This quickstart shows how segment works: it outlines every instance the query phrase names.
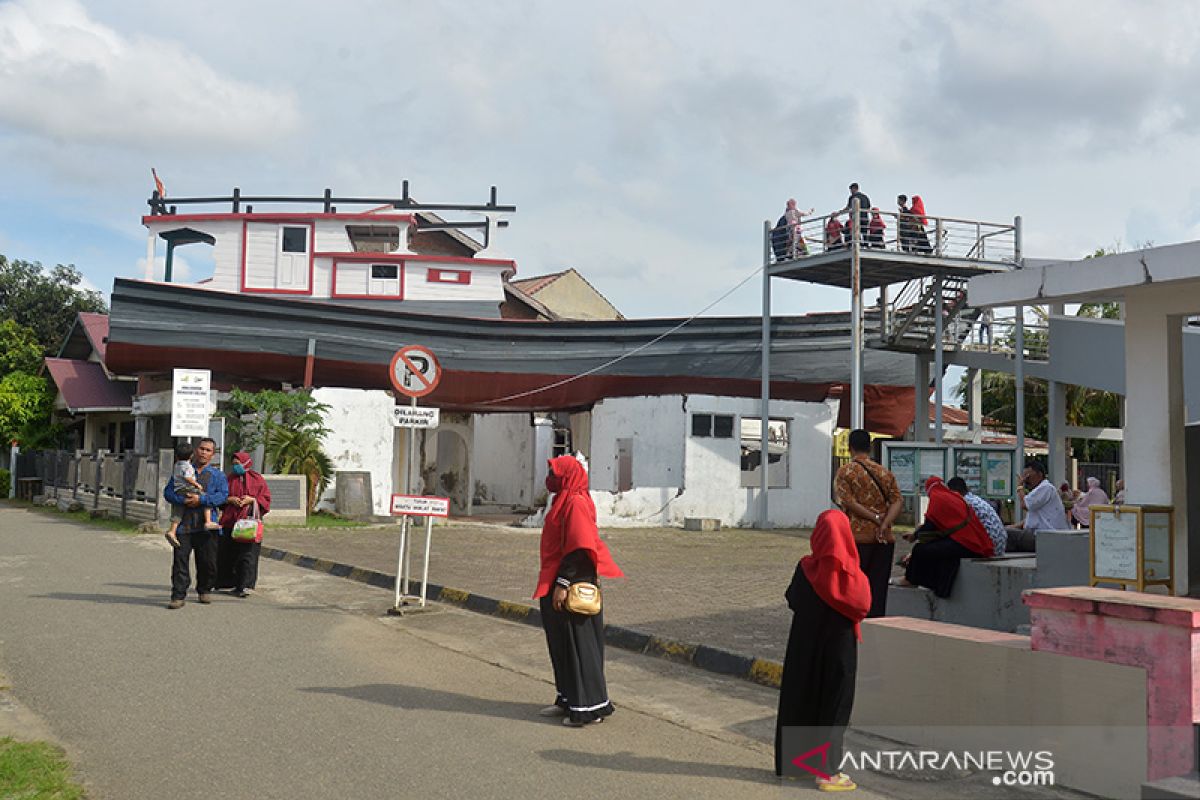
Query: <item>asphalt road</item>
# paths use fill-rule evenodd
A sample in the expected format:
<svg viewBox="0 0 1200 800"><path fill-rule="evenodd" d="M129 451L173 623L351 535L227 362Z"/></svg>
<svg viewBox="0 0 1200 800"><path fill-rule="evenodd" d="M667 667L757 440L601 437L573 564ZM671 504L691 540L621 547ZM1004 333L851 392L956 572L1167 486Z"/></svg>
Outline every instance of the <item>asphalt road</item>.
<svg viewBox="0 0 1200 800"><path fill-rule="evenodd" d="M249 800L407 796L472 799L592 796L675 798L817 796L807 785L780 787L770 772L770 750L761 743L772 722L768 690L681 673L688 669L629 654L611 654L610 679L618 712L604 724L573 731L534 713L553 696L537 631L459 611L441 611L399 620L380 616L385 592L265 560L260 592L246 601L219 594L213 604L167 611L169 552L161 538L108 533L22 510L0 507L0 665L17 697L67 748L94 800Z"/></svg>

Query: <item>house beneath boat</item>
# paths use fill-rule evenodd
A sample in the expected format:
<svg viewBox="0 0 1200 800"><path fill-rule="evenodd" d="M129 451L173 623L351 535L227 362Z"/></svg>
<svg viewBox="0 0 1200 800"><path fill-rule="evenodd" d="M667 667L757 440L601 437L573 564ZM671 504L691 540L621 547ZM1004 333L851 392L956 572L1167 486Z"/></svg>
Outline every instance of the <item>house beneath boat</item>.
<svg viewBox="0 0 1200 800"><path fill-rule="evenodd" d="M422 493L450 496L455 514L530 513L543 502L546 459L573 452L587 459L601 525L678 525L687 517L713 518L728 526L754 523L762 468L768 471L772 525L807 526L828 506L833 430L847 424L839 399L850 377L848 314L775 317L769 452L760 450L760 318L702 318L680 328L681 319L627 320L575 269L516 281L517 263L494 253L495 235L511 209L494 205L426 208L406 198L347 211L357 201L332 199L327 192L319 211L254 211L274 198L221 198L231 209L177 211L201 200L151 198L147 263L151 265L165 242L168 266L180 246L212 248L213 274L189 286L166 281L118 279L113 288L107 361L113 370L139 379L137 449L168 447L170 377L173 367L209 368L218 399L231 388L307 387L330 408L325 448L339 470L369 473L374 510L386 514L390 494L401 484L408 429L392 427L393 397L387 367L393 353L403 344L427 345L442 361L442 383L420 403L441 408L440 428L414 431L418 455L410 477ZM865 355L867 420L880 434L901 435L913 421L912 356L872 350ZM322 502L328 508L336 495L332 486ZM483 221L453 221L473 213Z"/></svg>

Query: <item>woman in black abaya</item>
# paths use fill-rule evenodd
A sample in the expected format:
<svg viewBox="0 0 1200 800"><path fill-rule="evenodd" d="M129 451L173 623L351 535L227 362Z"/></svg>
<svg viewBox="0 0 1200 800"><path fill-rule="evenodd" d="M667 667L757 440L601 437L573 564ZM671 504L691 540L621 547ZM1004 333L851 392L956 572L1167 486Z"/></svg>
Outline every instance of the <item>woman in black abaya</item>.
<svg viewBox="0 0 1200 800"><path fill-rule="evenodd" d="M775 770L777 775L815 774L818 790L845 791L856 788L856 784L840 770L844 737L854 699L860 621L866 617L871 605L870 586L859 565L858 555L847 516L836 508L820 515L811 537L812 554L800 560L785 596L794 614L783 669L776 731ZM794 760L802 757L803 768Z"/></svg>

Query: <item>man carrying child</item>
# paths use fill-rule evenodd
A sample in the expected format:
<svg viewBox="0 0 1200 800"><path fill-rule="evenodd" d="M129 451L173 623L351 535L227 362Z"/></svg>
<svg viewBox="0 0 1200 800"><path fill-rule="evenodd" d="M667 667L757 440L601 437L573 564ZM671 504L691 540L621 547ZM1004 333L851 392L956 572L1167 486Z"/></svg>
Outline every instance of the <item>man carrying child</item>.
<svg viewBox="0 0 1200 800"><path fill-rule="evenodd" d="M196 568L196 588L199 603L208 604L216 579L217 529L211 528L213 510L225 504L228 493L228 485L224 473L209 464L215 452L215 441L204 437L195 447L190 463L195 473L193 480L199 485L199 492L187 481L189 471L178 464L163 492L163 496L173 507L173 518L178 507L179 521L172 526L174 553L171 580L171 598L167 608L176 609L183 607L190 582L189 561L194 551Z"/></svg>

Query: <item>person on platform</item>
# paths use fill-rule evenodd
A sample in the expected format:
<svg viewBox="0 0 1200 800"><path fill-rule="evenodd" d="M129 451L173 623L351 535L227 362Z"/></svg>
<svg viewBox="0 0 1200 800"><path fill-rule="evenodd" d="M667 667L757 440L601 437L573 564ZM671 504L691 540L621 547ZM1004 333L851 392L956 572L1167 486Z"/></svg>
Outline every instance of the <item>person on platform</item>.
<svg viewBox="0 0 1200 800"><path fill-rule="evenodd" d="M916 247L916 219L909 208L907 195L902 194L897 196L898 220L898 235L899 249L903 252L913 252Z"/></svg>
<svg viewBox="0 0 1200 800"><path fill-rule="evenodd" d="M895 548L893 523L903 508L903 499L896 480L891 472L870 458L871 446L870 434L865 430L857 429L850 432L847 442L852 459L839 469L835 478L835 495L839 505L849 518L861 568L868 578L872 595L872 603L868 617L886 616L887 589Z"/></svg>
<svg viewBox="0 0 1200 800"><path fill-rule="evenodd" d="M840 222L837 214L834 214L829 217L825 227L825 247L826 251L833 251L845 248L843 241L844 226Z"/></svg>
<svg viewBox="0 0 1200 800"><path fill-rule="evenodd" d="M870 221L867 230L866 243L868 247L876 249L883 249L885 245L886 224L878 207L872 207Z"/></svg>
<svg viewBox="0 0 1200 800"><path fill-rule="evenodd" d="M825 774L816 778L817 788L826 791L849 791L857 785L839 769L843 756L844 734L850 718L854 699L860 622L866 617L872 603L871 588L858 563L858 556L849 518L842 510L830 509L819 516L811 537L811 554L800 560L785 596L793 615L782 672L776 729L775 773L782 776L796 758L829 744L820 763L805 761Z"/></svg>
<svg viewBox="0 0 1200 800"><path fill-rule="evenodd" d="M176 491L174 480L168 481L163 491L163 497L170 505L183 507L180 521L175 533L180 545L174 548L171 578L171 598L167 607L171 609L182 608L191 582L189 563L194 552L196 571L196 590L200 604L209 604L216 580L216 538L219 532L206 529L206 522L211 516L211 512L225 503L229 491L224 473L209 463L215 454L215 440L206 437L200 439L193 452L192 462L196 472L196 479L203 488L203 494L181 494Z"/></svg>
<svg viewBox="0 0 1200 800"><path fill-rule="evenodd" d="M946 482L947 487L964 498L984 527L993 543L993 556L1000 556L1005 553L1007 542L1007 532L1003 523L995 509L987 500L971 491L963 478L957 476Z"/></svg>
<svg viewBox="0 0 1200 800"><path fill-rule="evenodd" d="M1091 513L1089 508L1094 505L1106 505L1110 502L1107 494L1101 487L1099 478L1088 477L1086 481L1088 490L1077 499L1072 508L1071 514L1075 523L1083 527L1091 527Z"/></svg>
<svg viewBox="0 0 1200 800"><path fill-rule="evenodd" d="M228 477L229 495L220 519L220 537L218 541L218 577L217 588L232 588L234 596L245 598L256 588L261 542L234 541L231 534L235 523L257 513L260 518L269 513L271 502L270 489L264 477L252 468L252 458L246 451L238 451L234 456Z"/></svg>
<svg viewBox="0 0 1200 800"><path fill-rule="evenodd" d="M930 243L926 227L928 223L924 202L920 196L915 195L912 197L913 235L914 250L920 254L929 255L933 253L933 248Z"/></svg>
<svg viewBox="0 0 1200 800"><path fill-rule="evenodd" d="M607 690L604 672L604 634L603 611L594 615L574 614L565 605L571 584L582 582L596 584L598 576L615 578L624 576L598 533L595 507L588 490L588 475L582 464L573 456L566 455L551 459L545 487L554 497L543 526L540 548L540 570L534 598L538 599L557 691L555 702L539 712L542 716L563 718L563 725L575 727L602 721L614 712Z"/></svg>
<svg viewBox="0 0 1200 800"><path fill-rule="evenodd" d="M788 257L792 259L807 255L808 251L802 230L803 217L813 214L814 209L810 208L807 212L799 210L795 199L789 199L786 204L785 212L783 218L788 228Z"/></svg>
<svg viewBox="0 0 1200 800"><path fill-rule="evenodd" d="M1036 552L1036 537L1038 532L1044 530L1064 530L1067 526L1067 521L1059 493L1046 477L1044 465L1036 461L1029 461L1021 476L1021 484L1017 489L1019 502L1026 514L1022 525L1008 527L1008 551L1013 552Z"/></svg>
<svg viewBox="0 0 1200 800"><path fill-rule="evenodd" d="M861 238L867 233L869 226L869 212L872 206L870 199L866 194L860 191L859 184L856 182L849 185L849 194L846 205L839 213L851 214L855 200L858 200L859 213L858 224L858 234ZM847 220L844 233L848 247L850 238L854 235L852 214Z"/></svg>
<svg viewBox="0 0 1200 800"><path fill-rule="evenodd" d="M931 589L936 596L944 598L949 596L963 558L992 557L994 545L983 525L964 498L947 487L939 476L931 476L925 483L928 505L924 523L911 534L904 534L908 541L918 540L908 559L904 578L895 582L902 586L921 586Z"/></svg>

